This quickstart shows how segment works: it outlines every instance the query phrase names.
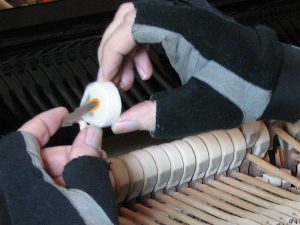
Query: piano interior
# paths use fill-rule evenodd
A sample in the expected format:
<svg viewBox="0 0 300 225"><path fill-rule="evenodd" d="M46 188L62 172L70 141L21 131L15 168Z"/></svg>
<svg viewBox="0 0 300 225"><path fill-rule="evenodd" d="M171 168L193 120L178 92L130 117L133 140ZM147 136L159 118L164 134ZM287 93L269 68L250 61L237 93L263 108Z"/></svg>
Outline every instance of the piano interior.
<svg viewBox="0 0 300 225"><path fill-rule="evenodd" d="M114 135L108 127L104 131L103 149L107 151L111 161L111 180L120 210L120 224L297 224L300 220L299 170L300 153L300 123L291 124L280 121L258 121L231 130L215 131L185 138L181 140L153 140L147 132L137 132L121 135ZM97 49L103 33L122 1L112 0L71 0L58 0L46 4L42 3L0 11L0 109L0 135L16 129L23 123L38 113L57 106L63 106L72 112L79 104L85 86L96 79L98 67L97 56ZM240 23L251 26L264 24L274 29L282 42L300 46L300 2L296 0L210 0L211 3L225 14L233 17ZM151 46L150 53L154 68L153 77L148 81L143 81L137 76L133 86L128 92L120 92L124 111L135 104L148 99L155 92L173 89L180 85L180 81L160 46ZM60 130L50 142L49 146L59 144L70 144L78 131L78 125ZM184 0L179 0L177 4L186 4Z"/></svg>
<svg viewBox="0 0 300 225"><path fill-rule="evenodd" d="M239 128L228 130L219 130L188 137L162 144L149 146L111 159L111 170L110 176L117 202L120 208L120 215L119 220L120 224L225 224L298 224L300 215L299 190L300 181L297 175L297 150L299 143L293 136L297 136L299 129L299 124L283 124L273 123L268 126L263 121L255 121ZM278 138L280 143L276 149L275 156L278 157L283 151L287 156L283 159L275 160L275 165L271 165L268 151L273 148L274 138Z"/></svg>

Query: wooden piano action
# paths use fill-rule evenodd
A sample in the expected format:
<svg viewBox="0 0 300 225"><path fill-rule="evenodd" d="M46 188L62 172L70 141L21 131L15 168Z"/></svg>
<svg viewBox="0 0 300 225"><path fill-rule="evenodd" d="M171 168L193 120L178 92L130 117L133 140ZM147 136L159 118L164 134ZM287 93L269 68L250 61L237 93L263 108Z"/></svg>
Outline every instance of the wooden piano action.
<svg viewBox="0 0 300 225"><path fill-rule="evenodd" d="M123 225L140 224L239 224L243 225L258 224L296 224L300 222L300 196L297 191L300 186L300 180L296 175L299 158L300 144L296 139L300 133L300 124L293 124L275 123L268 127L260 121L247 124L238 129L222 130L205 133L158 145L151 146L110 159L111 167L110 176L119 210L119 223ZM268 161L268 153L273 147L273 141L276 137L280 144L277 151L272 150L277 158L277 167ZM289 170L278 167L291 165ZM282 151L285 156L283 160Z"/></svg>

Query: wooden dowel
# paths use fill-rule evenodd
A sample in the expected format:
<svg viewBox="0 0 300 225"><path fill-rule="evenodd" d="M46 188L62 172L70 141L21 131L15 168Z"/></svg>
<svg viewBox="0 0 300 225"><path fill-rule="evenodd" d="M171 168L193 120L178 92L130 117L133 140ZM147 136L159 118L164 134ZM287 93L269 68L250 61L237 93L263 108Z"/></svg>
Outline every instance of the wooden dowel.
<svg viewBox="0 0 300 225"><path fill-rule="evenodd" d="M236 197L229 194L223 191L207 185L201 183L197 183L193 185L195 189L217 197L227 202L243 209L251 211L251 212L260 214L274 219L279 222L286 223L290 222L292 218L288 217L285 215L276 211L275 211L258 206L249 202Z"/></svg>
<svg viewBox="0 0 300 225"><path fill-rule="evenodd" d="M274 127L273 129L276 135L277 135L282 139L293 147L300 153L300 143L294 138L282 129L278 127Z"/></svg>
<svg viewBox="0 0 300 225"><path fill-rule="evenodd" d="M122 216L123 217L119 217L118 220L119 224L122 225L136 225L136 224L132 222L132 221L127 218Z"/></svg>
<svg viewBox="0 0 300 225"><path fill-rule="evenodd" d="M120 210L120 214L123 216L128 218L136 223L146 225L158 225L157 223L151 220L145 216L140 214L140 213L135 212L126 208L122 207Z"/></svg>
<svg viewBox="0 0 300 225"><path fill-rule="evenodd" d="M223 219L223 222L214 222L213 224L240 224L249 224L247 220L242 219L236 216L230 214L219 209L213 207L199 200L195 201L195 198L193 198L189 196L184 195L178 192L173 192L169 194L175 199L179 200L179 201L194 207L208 214L213 215L215 216L214 221L219 220L217 221L222 221Z"/></svg>
<svg viewBox="0 0 300 225"><path fill-rule="evenodd" d="M206 205L208 204L202 205L205 203L198 202L198 205L201 205L201 207L194 207L196 206L190 203L194 201L194 199L191 199L187 196L181 194L177 192L169 192L170 196L164 195L161 196L161 199L169 204L173 204L175 205L184 211L193 215L211 224L227 224L229 223L219 218L214 216L207 213L207 210L205 210Z"/></svg>
<svg viewBox="0 0 300 225"><path fill-rule="evenodd" d="M253 210L252 212L257 212L259 209L259 207L254 204L248 202L240 199L231 195L230 195L224 191L218 189L208 185L199 183L194 184L194 188L201 191L212 195L234 204L239 206L242 208L246 209Z"/></svg>
<svg viewBox="0 0 300 225"><path fill-rule="evenodd" d="M150 200L147 200L147 205L148 205L161 211L169 215L170 217L175 218L185 223L193 225L201 225L206 224L190 217L177 210L176 210L165 204L163 204L159 202L152 199L148 199Z"/></svg>
<svg viewBox="0 0 300 225"><path fill-rule="evenodd" d="M272 224L277 225L278 222L266 217L262 215L257 214L244 210L220 200L205 193L197 191L193 189L189 188L185 188L181 191L186 194L187 194L193 198L199 199L209 204L210 205L232 214L249 220L255 222L259 224L269 225ZM237 218L238 221L241 218ZM248 222L247 220L245 224Z"/></svg>
<svg viewBox="0 0 300 225"><path fill-rule="evenodd" d="M215 180L208 180L207 183L212 186L218 189L226 192L240 198L250 202L257 205L265 208L274 210L284 214L292 218L296 218L297 220L297 214L294 214L293 209L289 208L291 207L283 206L279 205L262 199L250 194L231 186Z"/></svg>
<svg viewBox="0 0 300 225"><path fill-rule="evenodd" d="M134 209L143 214L151 218L152 218L161 223L169 225L179 225L181 224L177 222L162 214L158 211L151 208L149 208L139 203L135 204L134 205Z"/></svg>
<svg viewBox="0 0 300 225"><path fill-rule="evenodd" d="M232 171L231 174L231 176L246 183L256 186L269 192L271 192L284 198L300 202L300 196L296 194L270 184L258 179L254 178L250 176L236 171Z"/></svg>
<svg viewBox="0 0 300 225"><path fill-rule="evenodd" d="M262 171L271 175L276 176L292 184L297 187L300 187L300 181L299 179L276 167L267 162L260 158L256 156L249 153L247 153L246 158L247 159L257 165Z"/></svg>
<svg viewBox="0 0 300 225"><path fill-rule="evenodd" d="M231 177L219 176L221 177L218 179L227 184L235 187L239 189L252 194L258 196L271 202L273 202L281 205L285 205L295 209L296 210L300 210L300 203L295 201L287 200L289 199L284 199L271 193L265 191L256 187L232 178Z"/></svg>

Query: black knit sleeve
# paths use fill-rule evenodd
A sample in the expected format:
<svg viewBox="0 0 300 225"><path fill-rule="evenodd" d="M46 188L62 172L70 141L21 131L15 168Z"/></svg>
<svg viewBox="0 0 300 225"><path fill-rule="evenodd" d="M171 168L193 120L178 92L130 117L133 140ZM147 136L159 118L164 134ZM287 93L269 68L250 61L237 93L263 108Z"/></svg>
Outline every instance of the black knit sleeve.
<svg viewBox="0 0 300 225"><path fill-rule="evenodd" d="M114 224L117 224L117 212L112 189L111 183L110 183L108 171L109 171L109 165L105 160L94 157L84 156L73 160L66 165L63 174L64 180L66 184L66 188L71 189L69 188L79 189L89 194L100 206L105 212L110 219Z"/></svg>
<svg viewBox="0 0 300 225"><path fill-rule="evenodd" d="M271 100L265 112L262 117L262 119L269 119L284 120L290 122L295 122L300 119L300 56L300 49L294 46L283 44L283 51L284 55L279 78L277 82L276 86L273 92Z"/></svg>
<svg viewBox="0 0 300 225"><path fill-rule="evenodd" d="M267 108L280 73L283 56L282 46L274 30L264 26L250 27L242 25L229 18L223 16L208 5L206 1L200 1L196 8L180 4L176 4L172 1L163 1L155 0L149 1L141 0L134 3L137 15L132 30L133 36L137 43L149 44L160 43L164 49L167 56L172 66L178 74L183 86L175 90L154 94L151 98L156 101L157 106L155 130L151 134L156 138L175 138L216 129L228 129L260 118Z"/></svg>
<svg viewBox="0 0 300 225"><path fill-rule="evenodd" d="M11 224L18 225L37 225L41 224L48 225L52 224L61 225L69 224L84 225L84 221L70 202L51 181L47 179L45 174L41 166L41 160L39 154L39 147L33 137L28 134L24 134L18 132L7 135L0 140L0 186L3 195L0 200L5 199L6 207L2 212L10 216ZM9 220L7 216L4 221Z"/></svg>
<svg viewBox="0 0 300 225"><path fill-rule="evenodd" d="M7 204L2 192L1 188L1 184L0 186L0 225L10 225L12 224L9 216L8 211Z"/></svg>

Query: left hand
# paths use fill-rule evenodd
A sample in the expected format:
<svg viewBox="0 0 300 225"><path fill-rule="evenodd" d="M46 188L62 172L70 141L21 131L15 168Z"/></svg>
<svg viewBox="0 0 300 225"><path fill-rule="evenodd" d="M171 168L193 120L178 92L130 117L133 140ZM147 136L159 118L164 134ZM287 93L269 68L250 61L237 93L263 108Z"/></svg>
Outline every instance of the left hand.
<svg viewBox="0 0 300 225"><path fill-rule="evenodd" d="M81 156L91 156L98 157L106 159L108 157L104 151L99 151L101 147L102 141L102 130L98 128L94 127L88 127L79 132L72 145L68 146L61 146L45 148L44 147L47 143L49 141L50 137L54 135L60 127L63 119L68 113L67 109L60 107L45 112L38 115L23 125L19 130L31 133L35 137L39 143L41 147L41 157L42 157L45 169L58 185L64 186L64 182L62 176L64 170L64 166L70 161Z"/></svg>
<svg viewBox="0 0 300 225"><path fill-rule="evenodd" d="M148 52L148 45L139 44L135 41L132 33L132 29L136 15L136 11L133 3L128 2L122 4L117 11L113 20L104 33L98 51L98 57L100 68L98 75L98 80L105 81L111 81L115 83L115 85L123 91L127 91L132 87L134 80L134 69L135 67L142 80L146 80L150 79L153 73L153 67ZM129 110L122 114L117 123L112 125L112 131L115 133L124 133L137 130L147 130L151 131L155 129L155 123L156 105L155 101L146 101L133 107Z"/></svg>

